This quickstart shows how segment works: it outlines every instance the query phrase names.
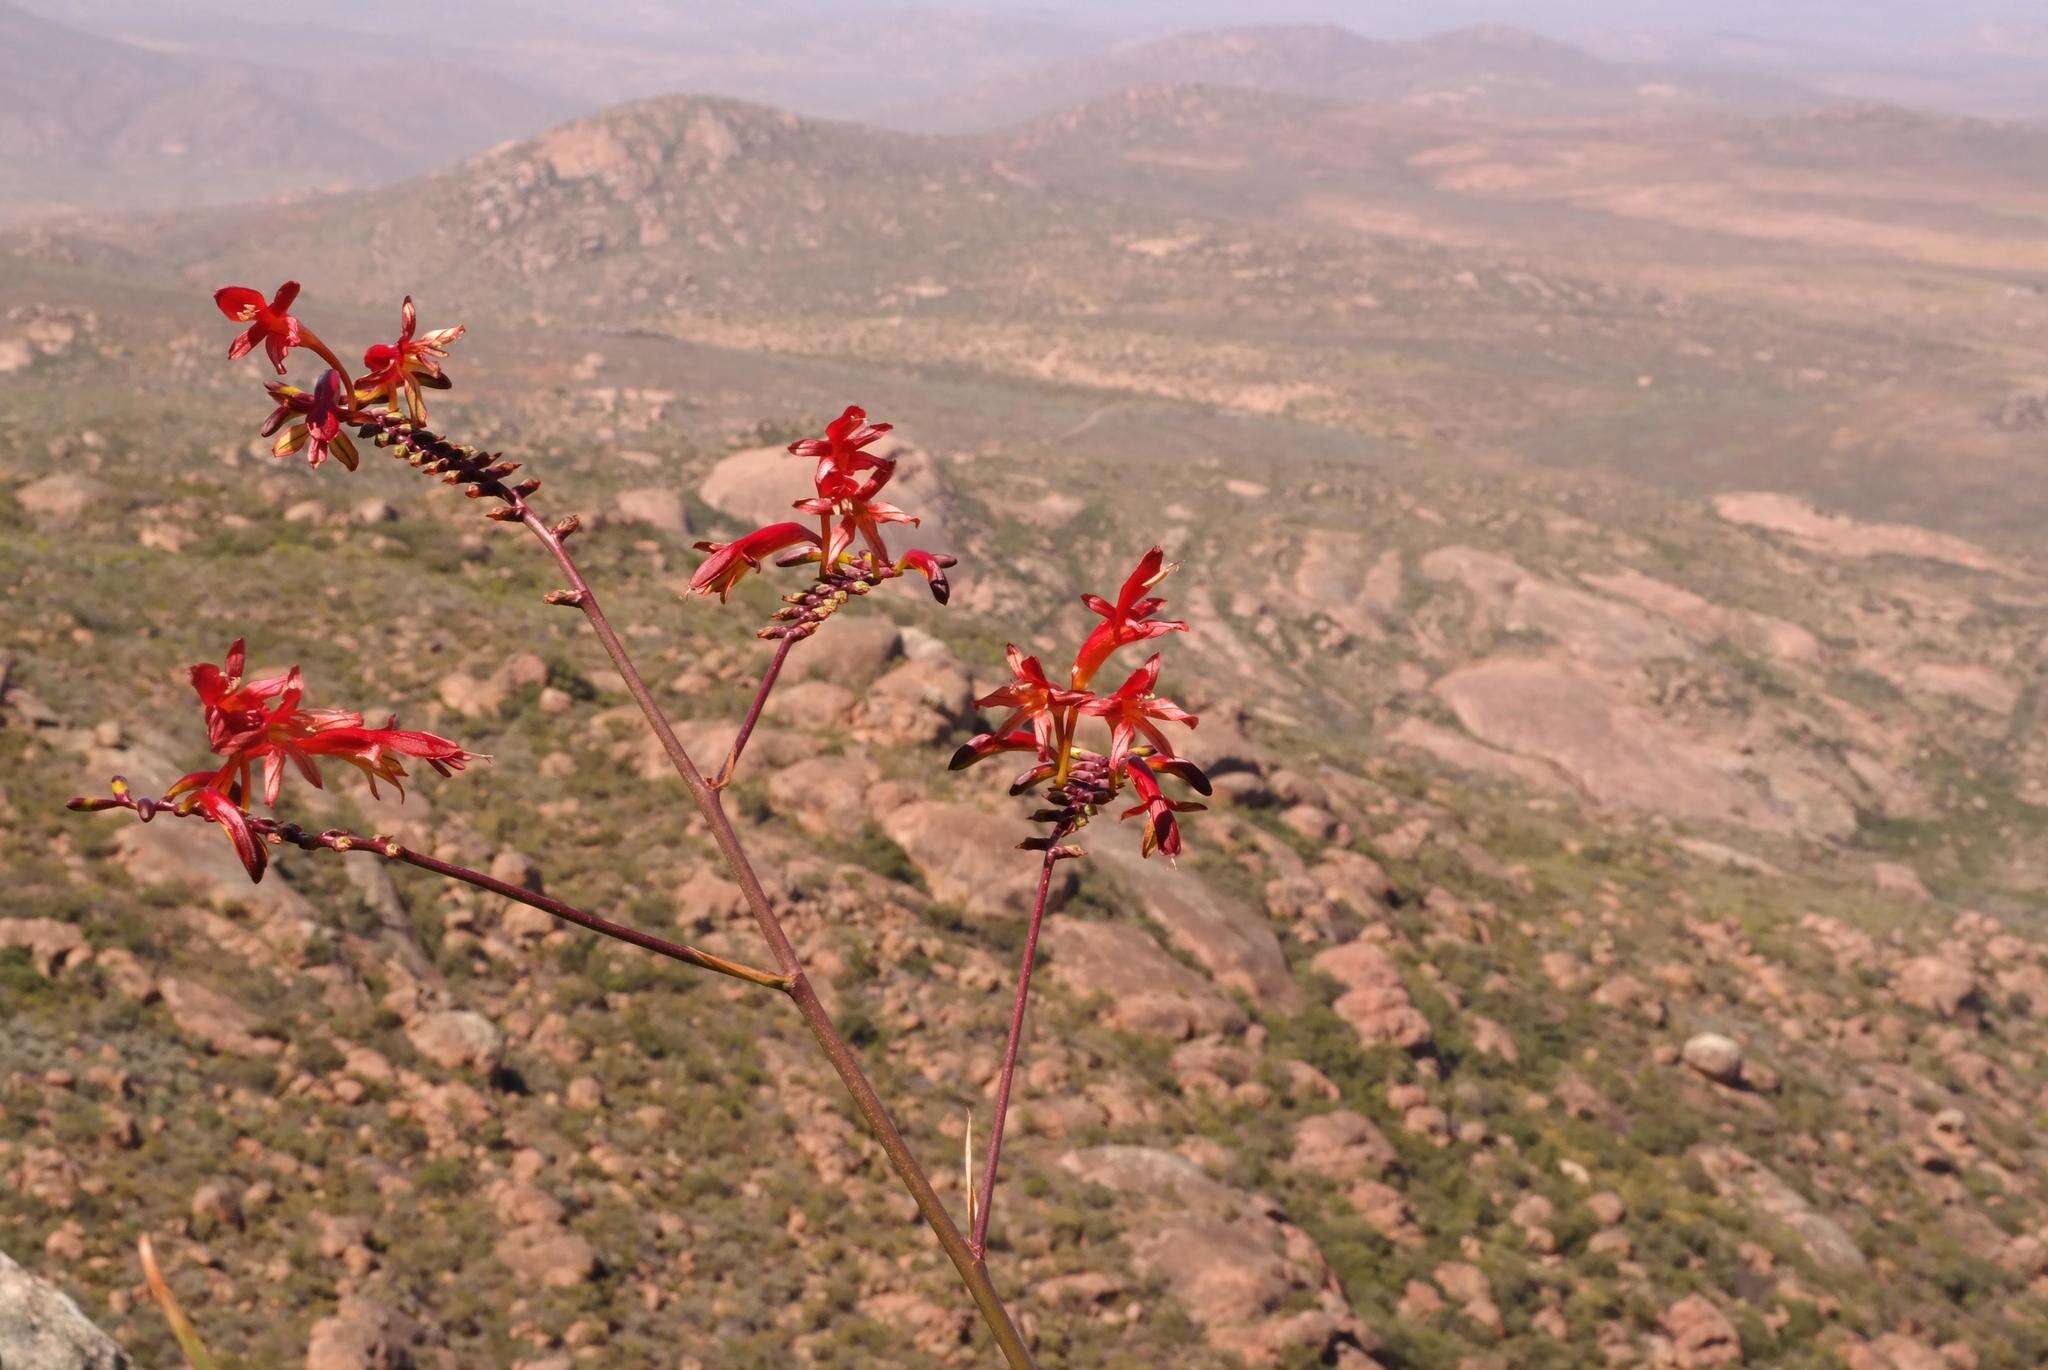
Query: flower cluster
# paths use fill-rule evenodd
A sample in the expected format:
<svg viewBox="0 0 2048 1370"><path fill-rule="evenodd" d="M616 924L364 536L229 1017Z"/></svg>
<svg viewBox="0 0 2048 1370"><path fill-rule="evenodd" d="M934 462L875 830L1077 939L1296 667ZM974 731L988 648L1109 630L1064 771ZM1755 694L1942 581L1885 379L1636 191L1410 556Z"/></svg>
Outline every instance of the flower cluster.
<svg viewBox="0 0 2048 1370"><path fill-rule="evenodd" d="M444 776L479 758L448 739L430 733L398 729L395 716L382 727L369 727L359 712L302 708L303 678L299 668L253 679L245 678L246 644L237 638L222 664L203 663L192 667L188 675L201 706L211 749L224 760L216 767L183 775L163 796L183 812L198 811L224 829L252 880L261 880L268 854L251 827L249 809L260 767L263 804L275 806L288 764L317 789L324 785L318 759L336 759L361 771L375 796L381 779L403 792L404 758L420 759Z"/></svg>
<svg viewBox="0 0 2048 1370"><path fill-rule="evenodd" d="M691 591L725 600L736 584L772 556L779 566L815 565L814 583L808 590L788 595L775 623L760 634L764 637L801 639L810 635L849 597L866 593L884 581L914 571L926 577L935 600L945 604L951 591L944 571L956 563L954 557L913 549L894 557L882 532L885 524L919 524L919 518L877 498L895 473L897 459L868 450L892 425L868 423L864 410L850 405L820 436L790 444L790 454L815 459L814 496L793 501L792 508L817 520L815 529L800 521L768 524L729 543L700 542L695 545L708 554L691 580Z"/></svg>
<svg viewBox="0 0 2048 1370"><path fill-rule="evenodd" d="M395 342L370 346L363 355L361 374L353 375L328 346L291 311L301 291L298 281L287 281L267 301L259 291L243 286L224 287L215 293L215 304L230 321L248 326L229 346L228 359L237 360L260 346L279 376L286 375L289 355L298 348L314 352L327 366L310 391L274 380L266 385L276 406L261 431L265 437L276 436L272 452L282 458L303 451L314 468L331 455L352 471L357 468L357 451L342 426L396 419L401 409L414 427L427 419L422 389L448 389L451 383L439 366L449 347L464 335L464 325L418 333L415 303L408 295L401 306L401 329Z"/></svg>
<svg viewBox="0 0 2048 1370"><path fill-rule="evenodd" d="M1094 595L1083 596L1085 606L1101 619L1079 647L1065 685L1053 683L1038 660L1010 644L1006 650L1012 680L975 701L978 707L1005 711L999 724L962 745L950 762L957 771L1000 752L1027 752L1037 759L1011 786L1016 795L1052 781L1044 796L1049 805L1032 816L1052 825L1051 833L1020 845L1059 856L1080 855L1064 841L1128 786L1138 801L1123 818L1143 816L1142 853L1148 857L1156 850L1171 860L1182 851L1177 814L1203 809L1203 804L1171 799L1161 790L1160 777L1171 774L1205 796L1211 789L1201 768L1177 754L1161 723L1195 727L1199 719L1155 694L1162 657L1155 651L1112 692L1098 695L1089 688L1098 672L1121 647L1188 630L1185 622L1155 618L1165 601L1150 593L1175 569L1154 546L1128 575L1114 603ZM1084 749L1076 740L1082 719L1100 719L1108 728L1107 751Z"/></svg>

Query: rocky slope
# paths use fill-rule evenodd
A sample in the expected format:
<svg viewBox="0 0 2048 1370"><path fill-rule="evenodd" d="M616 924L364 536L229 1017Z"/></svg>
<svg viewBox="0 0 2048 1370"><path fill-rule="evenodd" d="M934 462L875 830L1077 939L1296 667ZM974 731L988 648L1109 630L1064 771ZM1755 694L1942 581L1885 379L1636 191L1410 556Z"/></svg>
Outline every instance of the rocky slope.
<svg viewBox="0 0 2048 1370"><path fill-rule="evenodd" d="M1100 821L1049 925L991 1260L1048 1364L2033 1366L2048 1358L2048 1193L2038 1123L2048 1102L2048 749L2039 726L2048 570L1957 454L1986 452L1922 421L1898 439L1943 457L1944 518L1916 507L1935 462L1903 466L1859 436L1936 393L1947 414L1992 315L1979 277L1918 279L1987 312L1843 332L1836 298L1756 317L1578 271L1383 247L1369 260L1386 308L1316 314L1340 248L1214 217L1162 233L1074 191L1034 191L955 151L700 101L632 108L430 183L470 194L530 186L476 274L430 239L409 282L436 322L529 247L633 222L632 239L535 270L575 306L476 313L436 417L528 461L551 509L592 515L587 557L687 744L712 756L763 660L751 633L774 594L751 586L723 611L677 598L695 540L748 526L799 493L780 443L857 398L902 426L904 502L962 559L948 608L882 593L794 657L731 802L808 959L951 1203L969 1110L986 1120L1031 863L1001 778L943 770L1007 641L1050 651L1072 637L1077 590L1101 588L1158 540L1185 563L1171 584L1194 627L1165 685L1203 719L1190 747L1217 778L1178 872L1139 863L1130 829ZM182 671L239 632L337 697L395 710L496 760L450 781L424 781L402 807L341 789L294 800L294 817L394 833L627 920L758 954L713 851L574 617L540 603L554 582L471 505L373 458L356 476L277 465L250 446L262 412L251 372L224 372L211 306L149 254L192 253L188 238L20 242L0 290L0 1222L11 1254L150 1364L171 1353L131 1263L150 1232L199 1325L229 1354L256 1365L978 1363L983 1349L942 1264L805 1038L779 1005L365 859L286 858L253 889L213 833L62 813L53 804L117 771L159 786L202 754ZM961 289L919 316L903 291L963 203L1082 205L1059 233L1130 270ZM728 331L620 326L634 267L687 260L637 226L731 262ZM392 323L308 272L322 332L373 337ZM1659 453L1744 444L1776 465L1705 459L1675 478ZM1259 388L1348 376L1323 407ZM284 243L356 228L304 215Z"/></svg>

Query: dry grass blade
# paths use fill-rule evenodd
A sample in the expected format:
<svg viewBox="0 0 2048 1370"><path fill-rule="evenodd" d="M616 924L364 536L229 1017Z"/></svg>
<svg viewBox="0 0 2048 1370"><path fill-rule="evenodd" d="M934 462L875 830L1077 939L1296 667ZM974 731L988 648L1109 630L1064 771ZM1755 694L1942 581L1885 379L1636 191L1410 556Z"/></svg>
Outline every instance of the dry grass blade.
<svg viewBox="0 0 2048 1370"><path fill-rule="evenodd" d="M138 1250L149 1293L163 1312L190 1370L218 1370L217 1362L212 1358L175 1297L157 1264L150 1239L145 1235L138 1240Z"/></svg>

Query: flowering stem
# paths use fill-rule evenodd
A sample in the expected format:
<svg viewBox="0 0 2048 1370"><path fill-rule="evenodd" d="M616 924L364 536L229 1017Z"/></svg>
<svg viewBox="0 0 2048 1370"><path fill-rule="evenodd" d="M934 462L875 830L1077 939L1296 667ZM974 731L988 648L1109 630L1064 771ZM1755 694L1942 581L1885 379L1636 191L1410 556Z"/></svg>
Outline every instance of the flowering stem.
<svg viewBox="0 0 2048 1370"><path fill-rule="evenodd" d="M356 407L353 392L353 383L349 369L342 363L334 353L313 331L301 324L298 344L311 350L340 375L345 386L349 388L349 407L352 415Z"/></svg>
<svg viewBox="0 0 2048 1370"><path fill-rule="evenodd" d="M709 782L714 790L722 789L729 784L745 746L759 718L787 657L799 638L793 635L782 638L765 671L755 696L730 748L727 758L717 776Z"/></svg>
<svg viewBox="0 0 2048 1370"><path fill-rule="evenodd" d="M1018 1056L1040 928L1047 904L1053 867L1059 858L1055 849L1045 853L1019 968L1017 988L995 1102L987 1160L974 1217L971 1247L977 1261L985 1264L987 1234L1012 1083Z"/></svg>
<svg viewBox="0 0 2048 1370"><path fill-rule="evenodd" d="M546 547L572 587L559 601L580 608L705 820L783 974L789 977L788 994L801 1012L812 1035L829 1060L959 1274L1011 1367L1029 1367L1035 1364L982 1263L976 1259L846 1043L819 1000L725 812L717 791L699 772L625 650L564 543L521 499L515 506L520 519Z"/></svg>
<svg viewBox="0 0 2048 1370"><path fill-rule="evenodd" d="M337 829L314 833L295 824L249 814L247 821L253 834L274 845L292 845L304 850L371 854L426 870L541 910L559 919L674 960L769 988L789 991L789 978L661 938L584 911L533 890L414 851L385 836L364 836ZM176 817L204 817L177 804L136 798L117 782L115 797L72 800L73 809L127 808L136 812L145 822L164 812Z"/></svg>

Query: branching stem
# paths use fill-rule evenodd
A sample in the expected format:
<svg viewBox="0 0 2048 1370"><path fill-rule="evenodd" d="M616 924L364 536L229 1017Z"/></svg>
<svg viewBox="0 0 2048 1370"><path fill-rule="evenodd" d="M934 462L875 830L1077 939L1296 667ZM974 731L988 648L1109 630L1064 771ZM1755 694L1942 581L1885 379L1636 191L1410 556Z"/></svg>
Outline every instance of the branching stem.
<svg viewBox="0 0 2048 1370"><path fill-rule="evenodd" d="M673 960L769 988L789 992L790 978L670 941L577 908L545 894L413 850L386 836L364 836L335 828L315 833L298 825L252 814L246 818L253 835L275 845L292 845L304 850L368 854L410 865L541 910L558 919ZM177 804L135 798L117 784L116 798L73 801L73 808L128 808L147 821L162 813L178 817L204 817Z"/></svg>
<svg viewBox="0 0 2048 1370"><path fill-rule="evenodd" d="M977 1261L985 1265L987 1233L994 1195L1007 1112L1019 1050L1039 934L1048 899L1053 868L1059 858L1054 850L1048 850L1043 861L1020 963L1016 992L994 1108L987 1159L974 1215L971 1248Z"/></svg>
<svg viewBox="0 0 2048 1370"><path fill-rule="evenodd" d="M756 693L717 776L709 782L713 790L721 790L730 783L742 753L758 721L786 659L799 638L785 635L780 641L766 668Z"/></svg>
<svg viewBox="0 0 2048 1370"><path fill-rule="evenodd" d="M632 661L564 543L521 499L515 506L520 520L543 543L561 570L580 608L705 820L782 973L790 978L789 993L822 1051L829 1060L959 1274L1011 1367L1036 1365L982 1263L977 1260L815 992L725 812L717 791L700 773Z"/></svg>

